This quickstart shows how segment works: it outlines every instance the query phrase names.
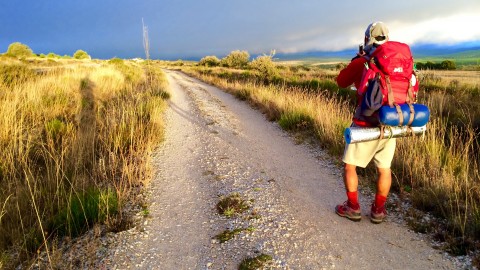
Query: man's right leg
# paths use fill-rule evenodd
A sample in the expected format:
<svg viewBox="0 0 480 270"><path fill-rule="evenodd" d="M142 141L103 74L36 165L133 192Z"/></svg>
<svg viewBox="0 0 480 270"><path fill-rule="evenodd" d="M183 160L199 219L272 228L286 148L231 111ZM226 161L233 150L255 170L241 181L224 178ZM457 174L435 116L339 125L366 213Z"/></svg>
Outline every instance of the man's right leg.
<svg viewBox="0 0 480 270"><path fill-rule="evenodd" d="M384 140L383 148L375 154L374 159L378 172L377 188L374 202L372 204L370 217L372 222L376 223L380 223L384 221L387 214L385 207L385 203L390 190L391 185L392 181L391 169L390 169L394 154L395 153L396 141L395 139Z"/></svg>
<svg viewBox="0 0 480 270"><path fill-rule="evenodd" d="M345 187L347 192L357 192L358 188L358 176L356 172L356 166L354 165L349 164L345 164L344 173L344 179Z"/></svg>

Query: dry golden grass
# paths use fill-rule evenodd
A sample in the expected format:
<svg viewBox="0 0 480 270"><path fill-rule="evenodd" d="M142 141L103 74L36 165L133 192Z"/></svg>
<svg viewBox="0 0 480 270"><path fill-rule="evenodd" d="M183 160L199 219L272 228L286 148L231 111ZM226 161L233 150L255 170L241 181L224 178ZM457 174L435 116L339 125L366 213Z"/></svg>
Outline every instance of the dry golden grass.
<svg viewBox="0 0 480 270"><path fill-rule="evenodd" d="M480 86L480 71L473 71L451 70L427 70L423 71L420 71L420 75L438 77L444 84L449 85L453 81L457 81L463 85L476 86Z"/></svg>
<svg viewBox="0 0 480 270"><path fill-rule="evenodd" d="M56 235L70 235L80 233L97 222L103 222L114 229L125 225L119 209L137 187L145 185L150 178L149 154L162 136L163 124L160 113L165 107L164 99L168 97L166 80L156 66L143 66L128 62L113 64L100 62L67 60L48 61L33 59L22 61L10 58L1 58L0 66L4 71L0 77L0 161L0 264L12 266L17 259L27 259L40 248L48 251L49 241Z"/></svg>

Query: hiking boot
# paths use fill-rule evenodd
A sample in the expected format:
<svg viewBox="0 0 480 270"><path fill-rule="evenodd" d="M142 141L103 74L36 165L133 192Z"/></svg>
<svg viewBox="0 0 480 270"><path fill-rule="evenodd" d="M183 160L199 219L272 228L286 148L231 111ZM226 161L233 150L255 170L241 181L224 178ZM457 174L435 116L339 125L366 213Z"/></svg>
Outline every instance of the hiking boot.
<svg viewBox="0 0 480 270"><path fill-rule="evenodd" d="M359 207L357 210L356 210L350 207L348 203L348 201L347 201L342 204L335 207L335 211L339 216L347 218L353 221L360 221L361 219L361 211Z"/></svg>
<svg viewBox="0 0 480 270"><path fill-rule="evenodd" d="M370 219L372 223L378 224L382 222L383 222L386 217L387 213L385 207L377 207L376 208L375 203L373 203L371 209Z"/></svg>

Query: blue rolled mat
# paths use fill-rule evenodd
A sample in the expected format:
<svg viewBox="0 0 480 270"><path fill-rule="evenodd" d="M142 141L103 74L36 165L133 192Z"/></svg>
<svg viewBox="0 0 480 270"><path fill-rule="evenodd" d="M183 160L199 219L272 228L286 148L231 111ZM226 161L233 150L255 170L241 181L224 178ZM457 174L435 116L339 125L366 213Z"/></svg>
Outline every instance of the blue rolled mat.
<svg viewBox="0 0 480 270"><path fill-rule="evenodd" d="M399 116L395 107L391 108L390 106L386 105L380 108L379 113L379 120L381 124L391 126L399 126L399 122L400 120ZM410 126L415 127L420 127L425 125L429 120L430 114L429 110L427 106L422 104L413 104L414 110L415 111L414 116L414 120ZM403 114L404 120L402 126L404 126L408 123L410 116L410 109L408 104L401 104L400 107Z"/></svg>

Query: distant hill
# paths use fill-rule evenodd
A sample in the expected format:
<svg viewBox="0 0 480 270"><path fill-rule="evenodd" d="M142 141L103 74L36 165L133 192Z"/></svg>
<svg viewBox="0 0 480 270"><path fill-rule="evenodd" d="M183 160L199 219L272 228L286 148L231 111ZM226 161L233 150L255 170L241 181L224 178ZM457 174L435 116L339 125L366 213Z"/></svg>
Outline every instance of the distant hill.
<svg viewBox="0 0 480 270"><path fill-rule="evenodd" d="M277 58L281 60L292 60L313 58L318 59L318 58L323 59L350 59L355 55L356 51L352 50L344 50L342 51L311 51L294 53L290 53L286 54L280 53L275 54L275 58Z"/></svg>
<svg viewBox="0 0 480 270"><path fill-rule="evenodd" d="M446 48L446 50L439 48L428 51L428 49L416 51L412 48L416 61L426 62L427 61L437 62L445 60L454 60L457 64L466 65L478 65L480 62L480 47L476 48L468 48L462 49L460 48L456 49Z"/></svg>
<svg viewBox="0 0 480 270"><path fill-rule="evenodd" d="M480 44L474 43L472 44L464 44L449 46L442 46L430 44L411 46L412 53L416 61L431 61L433 62L447 60L453 60L457 62L457 64L480 64ZM349 49L345 50L333 52L321 51L300 52L298 53L285 54L279 53L275 55L275 58L281 61L298 60L311 62L315 61L320 62L334 62L332 61L343 62L350 61L351 58L355 56L356 49Z"/></svg>

